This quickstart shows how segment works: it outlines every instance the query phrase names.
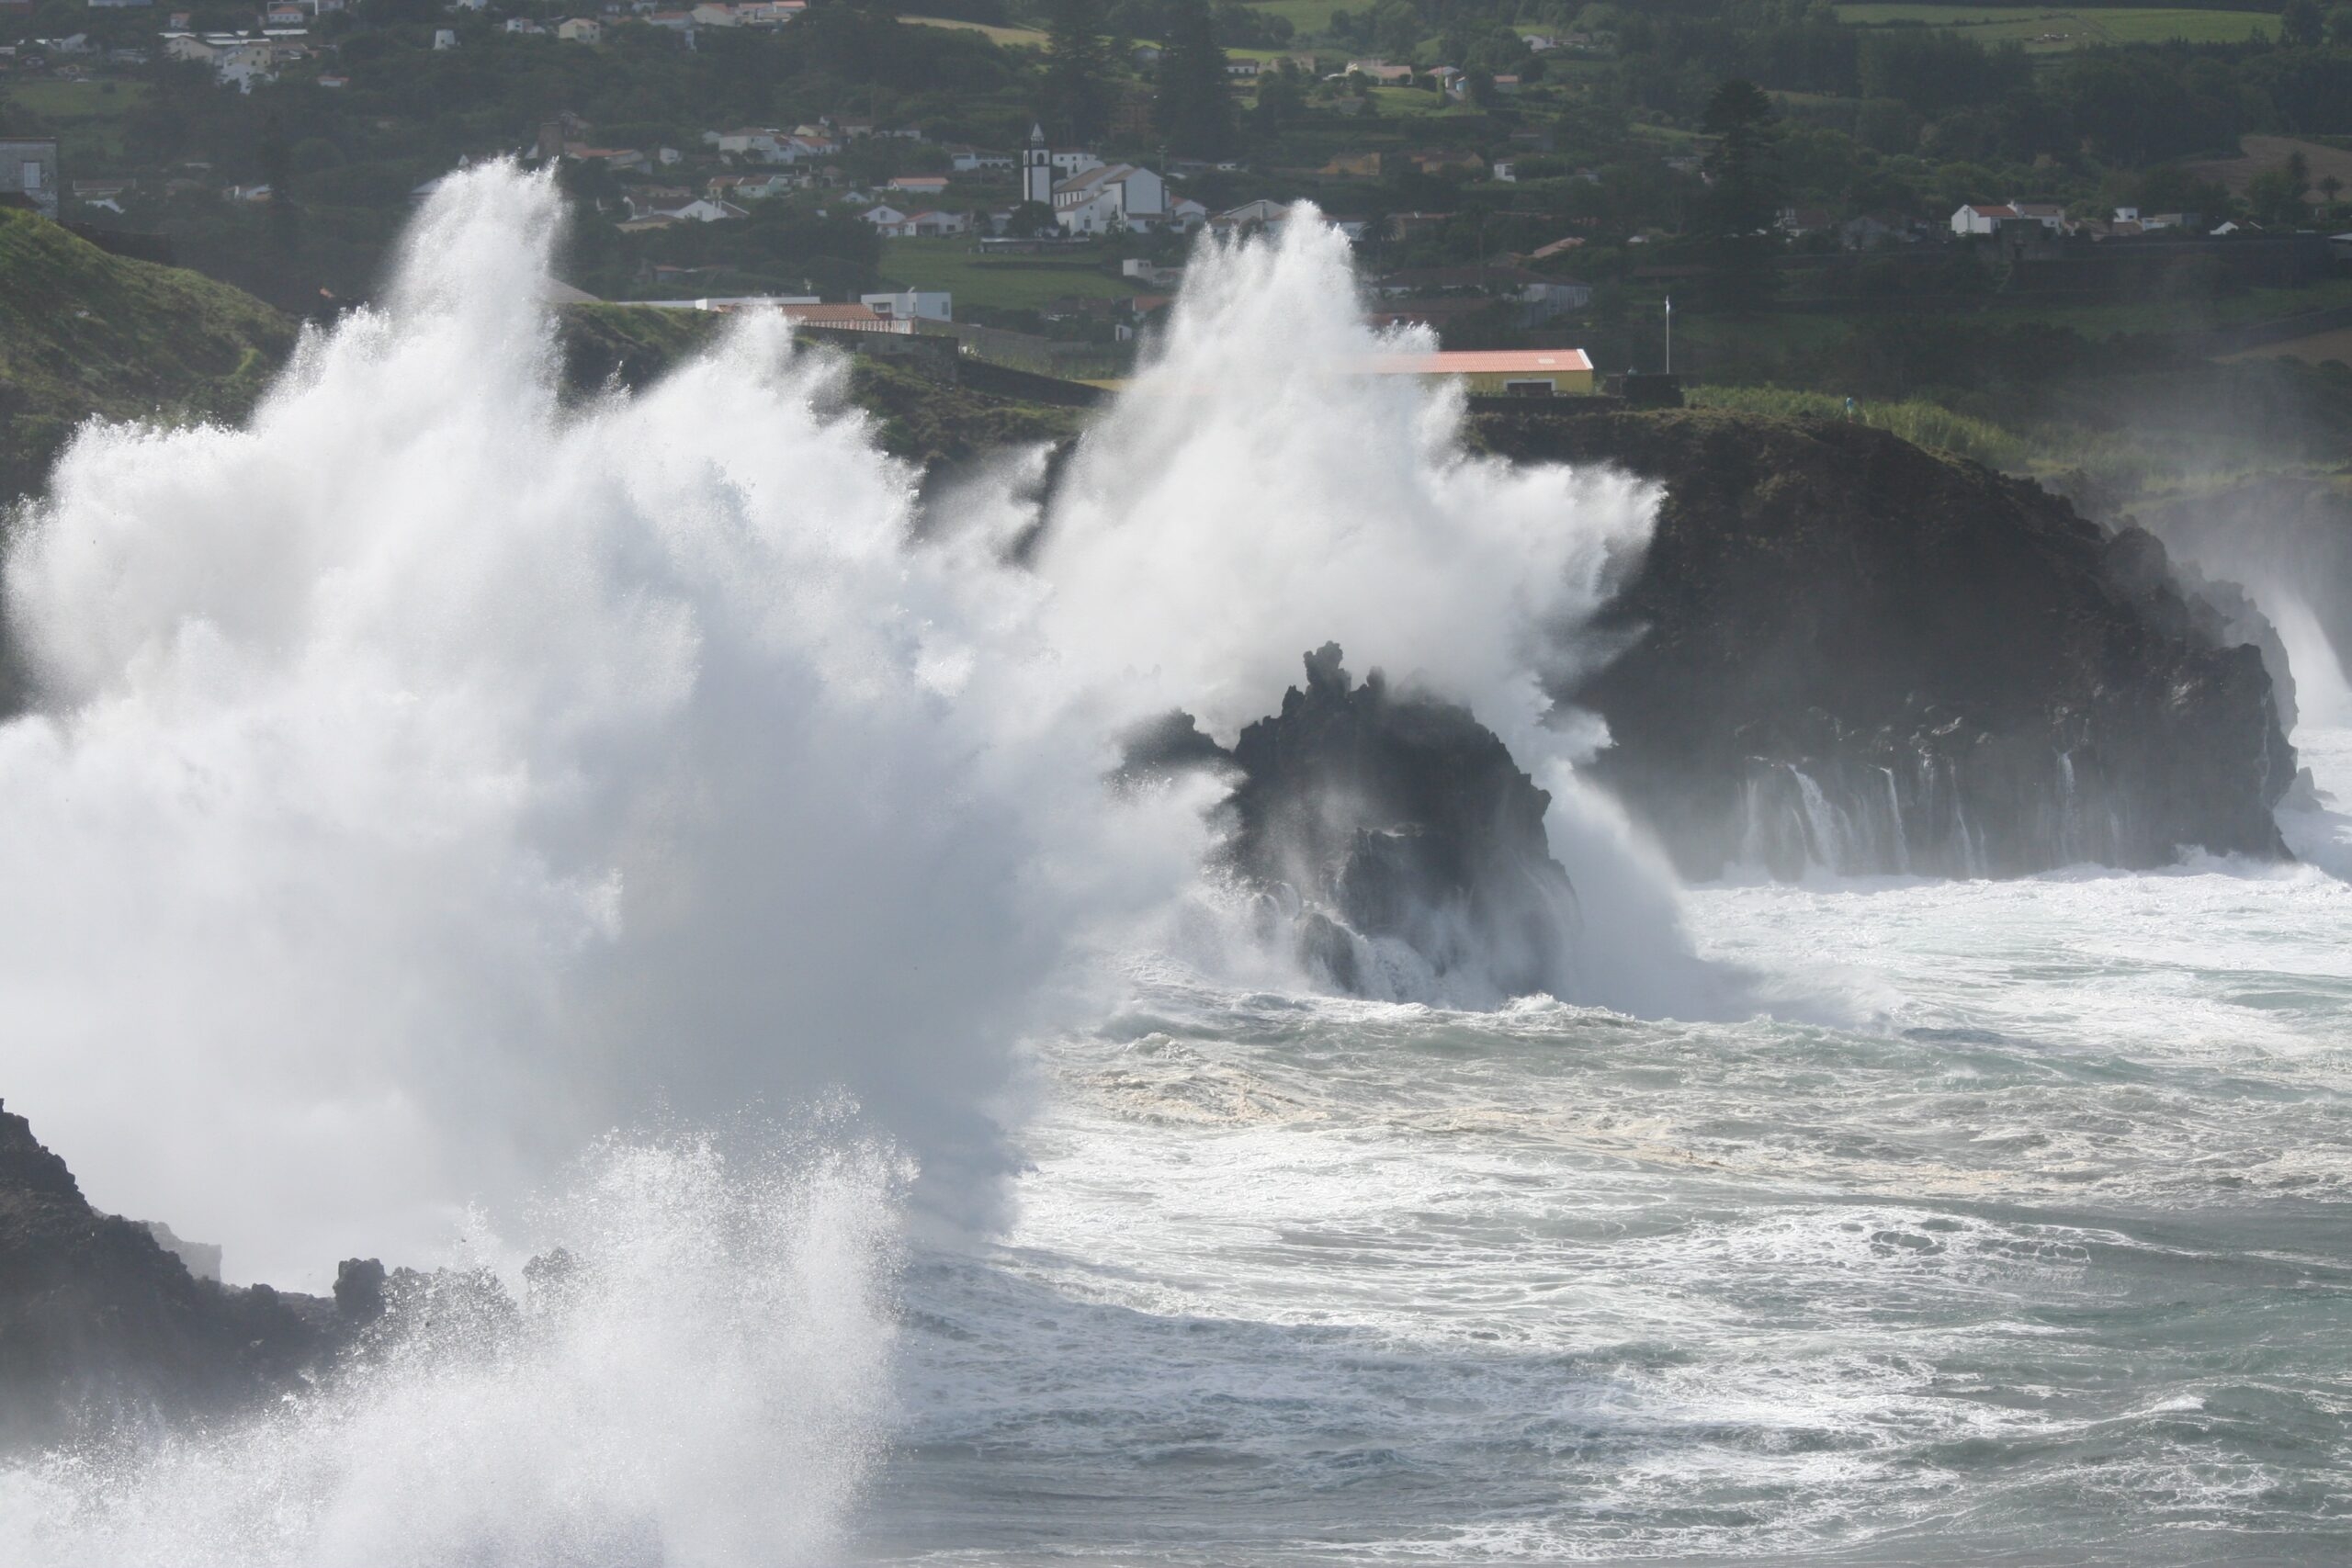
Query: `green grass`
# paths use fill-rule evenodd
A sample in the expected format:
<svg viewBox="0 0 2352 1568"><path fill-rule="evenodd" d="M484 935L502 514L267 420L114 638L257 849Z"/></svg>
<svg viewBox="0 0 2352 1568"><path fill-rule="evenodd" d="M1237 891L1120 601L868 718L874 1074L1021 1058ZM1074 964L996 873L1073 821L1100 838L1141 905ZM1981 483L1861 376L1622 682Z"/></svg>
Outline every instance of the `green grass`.
<svg viewBox="0 0 2352 1568"><path fill-rule="evenodd" d="M295 340L292 321L250 296L191 272L118 258L28 213L0 209L0 502L40 481L56 452L82 423L95 414L113 419L236 417L248 409Z"/></svg>
<svg viewBox="0 0 2352 1568"><path fill-rule="evenodd" d="M32 117L59 131L67 153L94 149L111 158L121 153L125 120L148 91L143 84L126 82L82 82L30 81L8 85L6 94L13 107Z"/></svg>
<svg viewBox="0 0 2352 1568"><path fill-rule="evenodd" d="M1333 10L1360 11L1366 8L1361 0L1350 5L1349 0L1250 0L1249 8L1271 16L1279 16L1290 21L1297 36L1303 38L1326 32Z"/></svg>
<svg viewBox="0 0 2352 1568"><path fill-rule="evenodd" d="M1989 325L2031 322L2067 327L2093 339L2130 333L2183 332L2253 325L2352 304L2352 279L2330 279L2301 288L2256 288L2217 299L2180 300L2154 299L2101 304L2073 304L2039 301L2027 295L1996 301L1984 318Z"/></svg>
<svg viewBox="0 0 2352 1568"><path fill-rule="evenodd" d="M1083 263L1066 255L1017 256L982 255L968 238L885 240L879 270L886 280L899 288L944 288L952 292L959 315L969 305L1005 310L1035 310L1061 298L1121 298L1138 292L1132 281L1116 276L1115 268L1092 258Z"/></svg>
<svg viewBox="0 0 2352 1568"><path fill-rule="evenodd" d="M1379 86L1370 89L1380 116L1396 118L1456 117L1473 117L1482 113L1476 107L1444 99L1437 94L1418 88Z"/></svg>
<svg viewBox="0 0 2352 1568"><path fill-rule="evenodd" d="M1858 401L1854 416L1860 423L1890 432L1917 445L1974 459L1996 468L2022 468L2030 456L2030 445L2024 438L1995 423L1957 413L1933 402L1916 399L1894 402ZM1688 398L1694 406L1785 418L1846 419L1845 400L1832 394L1768 387L1699 387L1691 389Z"/></svg>
<svg viewBox="0 0 2352 1568"><path fill-rule="evenodd" d="M1000 45L1043 46L1047 35L1042 30L1034 28L1000 27L956 19L910 15L898 17L901 24L979 32Z"/></svg>
<svg viewBox="0 0 2352 1568"><path fill-rule="evenodd" d="M2020 6L1954 6L1911 3L1841 4L1835 8L1841 22L1862 27L1915 24L1960 32L1984 42L2016 41L2034 52L2059 52L2102 44L2164 42L2177 39L2199 43L2234 42L2276 35L2277 16L2263 13L2168 7L2082 8Z"/></svg>

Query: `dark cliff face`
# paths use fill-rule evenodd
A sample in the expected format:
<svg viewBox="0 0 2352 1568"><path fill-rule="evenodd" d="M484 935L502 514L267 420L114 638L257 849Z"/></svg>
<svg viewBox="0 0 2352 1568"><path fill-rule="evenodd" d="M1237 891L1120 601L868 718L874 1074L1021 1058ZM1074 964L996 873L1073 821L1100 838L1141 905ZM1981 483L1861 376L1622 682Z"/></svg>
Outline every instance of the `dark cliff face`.
<svg viewBox="0 0 2352 1568"><path fill-rule="evenodd" d="M1615 741L1596 770L1663 838L1686 874L1713 876L1732 863L1950 874L2015 874L2085 860L2132 867L2168 863L2181 847L2283 856L2271 811L2295 773L2259 650L2229 642L2225 616L2183 595L2159 545L2143 533L2110 536L2035 485L1934 455L1862 425L1801 423L1684 412L1551 420L1498 414L1477 423L1487 445L1513 458L1613 462L1666 485L1655 539L1640 570L1610 615L1629 645L1615 660L1561 697L1601 713Z"/></svg>
<svg viewBox="0 0 2352 1568"><path fill-rule="evenodd" d="M1543 820L1550 797L1519 769L1502 742L1461 705L1392 689L1378 671L1352 684L1335 645L1306 656L1306 685L1287 691L1279 714L1247 726L1228 753L1177 715L1133 739L1128 756L1131 773L1207 766L1226 773L1235 787L1220 810L1227 830L1221 855L1230 871L1264 895L1261 914L1271 926L1286 921L1303 959L1339 988L1363 995L1396 994L1391 964L1408 953L1443 991L1464 999L1559 991L1564 985L1576 910L1566 873L1551 858Z"/></svg>
<svg viewBox="0 0 2352 1568"><path fill-rule="evenodd" d="M332 1302L257 1286L235 1290L196 1276L141 1224L99 1213L87 1204L65 1162L37 1141L26 1119L0 1109L0 1449L53 1442L122 1427L224 1415L309 1383L355 1346L384 1311L384 1269L371 1261L345 1262Z"/></svg>
<svg viewBox="0 0 2352 1568"><path fill-rule="evenodd" d="M322 1358L334 1335L320 1303L267 1289L231 1290L196 1277L141 1224L92 1210L62 1160L39 1143L24 1118L0 1110L0 1444L48 1441L130 1420L225 1410L270 1390L293 1386Z"/></svg>

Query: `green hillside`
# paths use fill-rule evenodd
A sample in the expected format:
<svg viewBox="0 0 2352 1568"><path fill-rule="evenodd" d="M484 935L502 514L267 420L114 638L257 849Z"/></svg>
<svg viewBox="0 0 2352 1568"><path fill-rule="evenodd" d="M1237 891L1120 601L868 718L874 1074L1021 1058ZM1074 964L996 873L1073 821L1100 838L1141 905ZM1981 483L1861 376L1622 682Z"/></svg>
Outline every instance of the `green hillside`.
<svg viewBox="0 0 2352 1568"><path fill-rule="evenodd" d="M119 258L28 212L0 209L0 504L38 486L74 430L89 418L236 419L248 411L294 344L294 321L232 288L193 272ZM1077 423L1069 411L978 394L861 358L850 381L850 398L875 416L883 446L917 462L960 461L993 446L1059 437ZM576 388L594 388L615 375L634 385L653 378L705 341L721 319L693 313L599 305L566 308L562 333L565 378Z"/></svg>
<svg viewBox="0 0 2352 1568"><path fill-rule="evenodd" d="M119 258L27 211L0 209L0 501L34 487L73 431L89 417L236 417L249 408L294 342L295 322L243 292L189 271Z"/></svg>

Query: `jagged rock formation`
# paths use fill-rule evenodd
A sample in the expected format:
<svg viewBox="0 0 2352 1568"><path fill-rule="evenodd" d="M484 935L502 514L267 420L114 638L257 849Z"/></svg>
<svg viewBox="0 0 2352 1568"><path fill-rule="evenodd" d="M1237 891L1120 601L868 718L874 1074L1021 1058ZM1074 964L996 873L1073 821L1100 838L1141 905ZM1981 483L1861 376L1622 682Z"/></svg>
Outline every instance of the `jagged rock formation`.
<svg viewBox="0 0 2352 1568"><path fill-rule="evenodd" d="M2233 641L2224 615L2184 597L2157 541L2135 531L2110 536L2035 485L1936 455L1859 424L1793 423L1690 411L1554 421L1505 414L1480 418L1477 430L1492 449L1517 458L1615 462L1666 486L1654 544L1611 617L1627 645L1615 660L1559 697L1600 711L1615 740L1596 769L1660 835L1687 875L1713 876L1731 866L2008 875L2083 861L2139 867L2170 862L2181 847L2283 857L2272 811L2296 773L2260 651Z"/></svg>
<svg viewBox="0 0 2352 1568"><path fill-rule="evenodd" d="M140 1223L99 1213L86 1202L66 1164L36 1140L25 1118L0 1110L0 1444L48 1441L122 1420L225 1410L268 1391L294 1386L322 1361L339 1337L333 1304L259 1287L234 1291L196 1277Z"/></svg>
<svg viewBox="0 0 2352 1568"><path fill-rule="evenodd" d="M1392 688L1378 671L1352 684L1335 644L1306 656L1306 686L1286 691L1279 714L1247 726L1229 752L1201 733L1188 716L1173 715L1130 742L1130 773L1211 767L1227 773L1235 787L1223 807L1225 864L1262 896L1261 916L1271 924L1287 920L1303 959L1340 989L1380 996L1396 990L1385 971L1408 955L1444 990L1462 997L1557 992L1565 983L1576 905L1566 874L1551 857L1543 820L1550 797L1517 767L1505 745L1461 705Z"/></svg>

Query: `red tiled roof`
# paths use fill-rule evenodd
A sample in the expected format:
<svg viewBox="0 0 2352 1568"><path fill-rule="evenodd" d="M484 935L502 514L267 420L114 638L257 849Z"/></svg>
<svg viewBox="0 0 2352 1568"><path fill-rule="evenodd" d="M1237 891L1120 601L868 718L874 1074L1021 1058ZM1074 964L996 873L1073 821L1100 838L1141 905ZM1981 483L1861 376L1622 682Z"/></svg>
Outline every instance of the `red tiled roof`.
<svg viewBox="0 0 2352 1568"><path fill-rule="evenodd" d="M1521 372L1555 373L1589 371L1594 367L1588 355L1581 349L1564 349L1464 351L1377 355L1366 359L1360 367L1372 374L1488 374Z"/></svg>

